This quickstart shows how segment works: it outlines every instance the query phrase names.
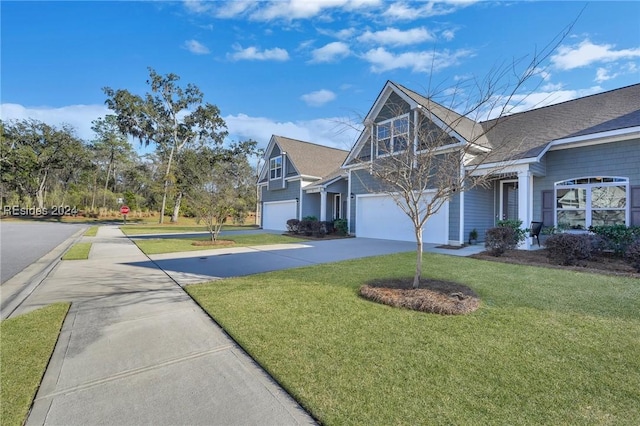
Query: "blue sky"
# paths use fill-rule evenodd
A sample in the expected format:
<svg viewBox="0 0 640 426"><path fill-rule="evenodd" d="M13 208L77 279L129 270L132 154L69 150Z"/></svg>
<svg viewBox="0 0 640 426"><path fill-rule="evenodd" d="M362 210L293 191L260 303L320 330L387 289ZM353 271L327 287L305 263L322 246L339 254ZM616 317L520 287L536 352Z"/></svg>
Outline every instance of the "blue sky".
<svg viewBox="0 0 640 426"><path fill-rule="evenodd" d="M147 91L148 66L162 74L177 73L183 84L194 83L204 92L206 101L217 104L228 126L231 140L255 139L265 147L272 133L348 149L356 139L358 122L368 111L387 80L393 80L426 95L430 87L448 87L471 78L482 79L498 64L505 64L544 48L576 18L577 22L546 63L546 68L522 89L531 95L520 101L519 110L562 101L640 82L640 2L515 1L507 2L473 1L419 2L363 0L286 0L271 2L242 1L34 2L1 1L1 118L5 120L31 117L56 125L64 122L74 125L83 139L91 140L90 121L107 114L102 87L122 88L141 95Z"/></svg>

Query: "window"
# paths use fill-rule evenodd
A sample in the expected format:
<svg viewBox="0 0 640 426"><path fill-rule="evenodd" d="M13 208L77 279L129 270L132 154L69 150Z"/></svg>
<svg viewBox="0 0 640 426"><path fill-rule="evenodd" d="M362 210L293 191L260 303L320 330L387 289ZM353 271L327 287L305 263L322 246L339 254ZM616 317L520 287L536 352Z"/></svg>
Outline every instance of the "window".
<svg viewBox="0 0 640 426"><path fill-rule="evenodd" d="M279 179L282 177L282 157L275 157L270 159L270 180Z"/></svg>
<svg viewBox="0 0 640 426"><path fill-rule="evenodd" d="M407 149L409 137L409 115L405 115L400 117L382 122L377 125L377 155L381 156L403 151Z"/></svg>
<svg viewBox="0 0 640 426"><path fill-rule="evenodd" d="M626 224L628 215L627 195L628 191L628 179L612 177L588 177L555 182L556 214L556 224L560 228L583 230L587 229L591 226Z"/></svg>

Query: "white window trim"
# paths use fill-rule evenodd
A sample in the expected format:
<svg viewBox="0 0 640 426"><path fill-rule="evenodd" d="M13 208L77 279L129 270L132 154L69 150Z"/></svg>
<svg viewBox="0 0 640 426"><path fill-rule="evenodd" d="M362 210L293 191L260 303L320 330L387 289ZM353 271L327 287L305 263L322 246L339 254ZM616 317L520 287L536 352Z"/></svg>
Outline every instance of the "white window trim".
<svg viewBox="0 0 640 426"><path fill-rule="evenodd" d="M270 158L269 163L269 180L278 180L282 179L283 173L283 161L282 156L276 156L278 157L274 157ZM280 176L272 177L272 173L271 172L275 170L278 170L278 167L272 167L272 162L279 160L280 160L280 168L279 166L280 172Z"/></svg>
<svg viewBox="0 0 640 426"><path fill-rule="evenodd" d="M336 219L341 219L343 215L342 212L342 204L341 206L342 200L342 194L335 194L334 197L333 214L333 218ZM338 209L340 213L338 216L338 211L337 211Z"/></svg>
<svg viewBox="0 0 640 426"><path fill-rule="evenodd" d="M554 226L558 228L558 211L568 211L585 210L585 227L584 231L588 230L592 223L592 212L602 210L624 210L625 214L625 225L629 227L630 221L630 184L628 178L615 176L588 176L584 177L565 179L561 181L554 182ZM624 208L592 208L592 199L591 188L596 187L607 187L610 186L625 186L625 192L626 202ZM566 209L558 208L557 203L557 193L558 189L574 189L586 189L585 204L587 206L583 209ZM617 182L584 183L580 184L571 184L563 185L564 182L575 180L588 179L593 179L596 178L617 179Z"/></svg>
<svg viewBox="0 0 640 426"><path fill-rule="evenodd" d="M409 145L409 137L410 131L411 121L409 117L409 113L406 113L380 122L375 124L375 132L371 133L375 135L375 146L376 158L380 158L391 155L397 153L406 151ZM400 135L406 134L406 138L407 148L396 152L393 142L396 135L394 133L394 122L401 120L406 118L407 122L407 132L399 134ZM389 138L379 139L378 136L378 127L386 125L389 124L390 131ZM385 153L381 154L379 148L379 144L381 140L388 140L389 140L390 153Z"/></svg>

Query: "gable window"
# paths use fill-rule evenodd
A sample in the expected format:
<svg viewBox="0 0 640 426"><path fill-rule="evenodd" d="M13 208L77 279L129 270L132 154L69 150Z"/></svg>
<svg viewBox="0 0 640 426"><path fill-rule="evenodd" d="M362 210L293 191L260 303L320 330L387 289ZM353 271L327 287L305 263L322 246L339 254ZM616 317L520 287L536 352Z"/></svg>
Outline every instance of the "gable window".
<svg viewBox="0 0 640 426"><path fill-rule="evenodd" d="M627 224L628 219L629 205L627 201L629 188L628 179L615 177L588 177L568 180L555 183L556 213L556 223L559 228L585 230L590 226Z"/></svg>
<svg viewBox="0 0 640 426"><path fill-rule="evenodd" d="M282 176L282 157L275 157L270 159L270 180L280 179Z"/></svg>
<svg viewBox="0 0 640 426"><path fill-rule="evenodd" d="M380 156L401 152L407 149L409 137L409 116L407 114L400 117L384 121L377 125L377 155Z"/></svg>

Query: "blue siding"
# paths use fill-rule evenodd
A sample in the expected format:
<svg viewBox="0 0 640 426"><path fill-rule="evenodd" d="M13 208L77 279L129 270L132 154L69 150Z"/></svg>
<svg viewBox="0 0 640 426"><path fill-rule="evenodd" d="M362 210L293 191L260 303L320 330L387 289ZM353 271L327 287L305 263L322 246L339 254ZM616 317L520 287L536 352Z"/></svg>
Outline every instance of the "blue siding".
<svg viewBox="0 0 640 426"><path fill-rule="evenodd" d="M281 190L269 190L264 185L262 188L262 194L261 201L265 202L276 201L294 200L300 196L300 180L294 180L292 181L288 181L285 189Z"/></svg>
<svg viewBox="0 0 640 426"><path fill-rule="evenodd" d="M303 192L304 200L302 204L302 212L300 218L307 216L314 216L320 219L320 194L318 193L307 194Z"/></svg>
<svg viewBox="0 0 640 426"><path fill-rule="evenodd" d="M542 190L554 190L554 182L573 178L595 176L612 176L629 178L630 185L640 185L640 138L627 141L554 151L550 151L545 155L546 163L546 176L534 178L533 211L533 220L542 220Z"/></svg>
<svg viewBox="0 0 640 426"><path fill-rule="evenodd" d="M498 183L494 183L490 188L477 187L464 193L464 238L467 242L471 230L475 228L478 233L478 241L484 241L485 237L485 231L495 225L495 187Z"/></svg>

